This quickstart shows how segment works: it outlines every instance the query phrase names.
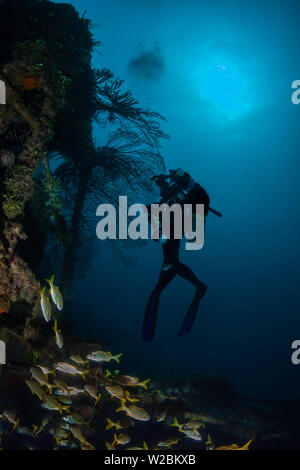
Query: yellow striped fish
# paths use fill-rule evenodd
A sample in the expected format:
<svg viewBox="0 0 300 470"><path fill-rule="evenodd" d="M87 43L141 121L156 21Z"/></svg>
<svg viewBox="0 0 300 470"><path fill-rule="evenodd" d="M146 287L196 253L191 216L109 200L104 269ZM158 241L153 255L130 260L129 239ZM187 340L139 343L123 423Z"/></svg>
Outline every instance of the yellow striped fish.
<svg viewBox="0 0 300 470"><path fill-rule="evenodd" d="M15 412L8 410L4 410L1 416L1 417L5 417L12 425L13 423L13 431L18 427L20 420L17 416Z"/></svg>
<svg viewBox="0 0 300 470"><path fill-rule="evenodd" d="M54 273L50 279L51 280L46 279L50 286L50 293L53 301L57 307L60 312L63 308L63 298L61 293L59 287L54 285L53 283L54 279Z"/></svg>
<svg viewBox="0 0 300 470"><path fill-rule="evenodd" d="M40 294L41 295L40 302L41 308L43 316L46 322L49 322L51 318L51 305L49 299L49 297L45 295L45 291L46 287L45 286L41 289Z"/></svg>
<svg viewBox="0 0 300 470"><path fill-rule="evenodd" d="M87 359L92 361L99 362L111 362L109 361L114 360L118 363L120 362L119 359L123 354L124 353L120 353L116 355L111 355L113 354L109 351L95 351L91 353L90 352L87 356Z"/></svg>
<svg viewBox="0 0 300 470"><path fill-rule="evenodd" d="M114 447L116 444L119 445L125 445L131 441L129 440L131 440L129 436L125 434L119 434L119 436L118 437L116 433L114 433L114 439L111 445Z"/></svg>
<svg viewBox="0 0 300 470"><path fill-rule="evenodd" d="M59 349L62 349L64 345L63 337L60 329L58 329L57 320L55 320L53 330L55 334L56 342L57 345Z"/></svg>
<svg viewBox="0 0 300 470"><path fill-rule="evenodd" d="M84 389L90 397L94 398L95 400L94 406L96 406L101 398L101 394L95 386L91 385L86 385L85 384Z"/></svg>
<svg viewBox="0 0 300 470"><path fill-rule="evenodd" d="M115 397L121 400L135 402L139 400L137 399L131 398L128 392L125 390L120 386L115 384L113 384L105 386L106 391L112 396L110 397Z"/></svg>
<svg viewBox="0 0 300 470"><path fill-rule="evenodd" d="M148 413L143 408L137 407L134 405L126 406L125 401L121 399L121 407L116 410L116 412L125 411L127 416L128 416L136 420L143 421L149 421L150 417Z"/></svg>
<svg viewBox="0 0 300 470"><path fill-rule="evenodd" d="M55 386L54 385L49 383L47 378L46 376L39 367L33 366L31 366L30 371L33 378L41 385L42 385L46 386L49 390L50 394L52 393L53 389Z"/></svg>
<svg viewBox="0 0 300 470"><path fill-rule="evenodd" d="M249 440L247 443L242 446L238 446L237 444L233 444L225 446L218 447L214 450L249 450L249 447L253 440Z"/></svg>
<svg viewBox="0 0 300 470"><path fill-rule="evenodd" d="M141 381L136 377L127 376L123 375L124 376L118 376L116 379L116 381L120 384L125 386L138 387L138 386L143 387L146 391L147 389L147 385L150 381L150 379L144 380L146 381Z"/></svg>
<svg viewBox="0 0 300 470"><path fill-rule="evenodd" d="M32 393L32 394L36 394L40 400L43 400L44 398L45 393L41 386L36 381L32 380L25 380L26 383L30 389Z"/></svg>

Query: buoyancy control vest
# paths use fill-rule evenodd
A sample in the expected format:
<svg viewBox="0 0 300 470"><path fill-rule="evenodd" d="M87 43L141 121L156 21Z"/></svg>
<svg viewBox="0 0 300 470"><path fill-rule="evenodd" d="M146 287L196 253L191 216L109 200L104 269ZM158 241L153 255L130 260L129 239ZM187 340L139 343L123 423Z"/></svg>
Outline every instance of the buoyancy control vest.
<svg viewBox="0 0 300 470"><path fill-rule="evenodd" d="M204 204L204 215L206 216L208 212L210 199L205 189L201 186L186 172L180 169L175 170L170 170L168 174L163 174L153 177L152 180L159 186L161 198L160 204L167 203L165 204L171 205L177 203L181 205L186 204L193 204L193 210L196 204Z"/></svg>

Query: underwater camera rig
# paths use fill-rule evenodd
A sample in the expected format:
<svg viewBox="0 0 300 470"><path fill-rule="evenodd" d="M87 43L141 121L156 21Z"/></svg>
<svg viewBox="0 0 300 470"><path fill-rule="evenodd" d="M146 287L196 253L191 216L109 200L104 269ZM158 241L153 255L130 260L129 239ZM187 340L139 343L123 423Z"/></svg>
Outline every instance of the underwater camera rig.
<svg viewBox="0 0 300 470"><path fill-rule="evenodd" d="M160 193L162 198L161 202L169 203L175 203L184 202L184 200L189 198L187 196L191 194L196 188L201 189L206 196L209 202L209 198L204 189L197 183L193 179L188 173L180 169L175 170L170 170L168 174L164 174L156 175L151 178L156 184L160 189ZM212 213L219 217L222 217L222 214L218 211L208 206L206 210Z"/></svg>

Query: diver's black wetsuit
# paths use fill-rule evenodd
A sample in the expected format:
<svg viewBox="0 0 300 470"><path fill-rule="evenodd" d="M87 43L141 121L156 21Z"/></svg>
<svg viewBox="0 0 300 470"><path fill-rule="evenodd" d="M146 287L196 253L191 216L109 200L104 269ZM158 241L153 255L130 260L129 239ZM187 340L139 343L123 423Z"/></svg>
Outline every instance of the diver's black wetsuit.
<svg viewBox="0 0 300 470"><path fill-rule="evenodd" d="M155 287L150 296L147 306L144 319L142 336L145 341L152 341L154 336L155 331L157 314L160 295L163 290L173 279L177 274L185 279L194 285L196 289L194 297L179 331L179 336L189 333L195 319L200 302L207 290L207 286L197 278L195 274L184 264L179 261L180 239L169 238L162 246L163 250L163 267L160 273L159 279ZM189 192L185 198L184 203L193 203L204 204L204 215L207 215L209 203L209 197L203 188L199 185L195 185L193 191Z"/></svg>

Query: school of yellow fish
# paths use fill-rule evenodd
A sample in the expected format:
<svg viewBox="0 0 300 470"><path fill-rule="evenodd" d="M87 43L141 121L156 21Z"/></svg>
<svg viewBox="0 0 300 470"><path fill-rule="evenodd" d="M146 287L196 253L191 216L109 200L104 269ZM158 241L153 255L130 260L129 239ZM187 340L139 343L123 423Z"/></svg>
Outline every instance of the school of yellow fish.
<svg viewBox="0 0 300 470"><path fill-rule="evenodd" d="M53 437L55 444L54 449L69 449L80 448L84 450L94 450L95 446L90 440L89 426L93 421L95 413L84 414L78 405L78 397L85 396L90 403L89 407L93 410L108 398L116 402L115 412L120 414L120 419L114 420L107 416L104 426L107 437L105 445L108 450L115 450L122 448L129 450L149 450L149 444L145 442L131 445L130 428L134 426L136 421L147 422L151 420L158 422L164 421L166 425L177 429L176 434L152 444L151 450L176 449L177 444L183 439L191 439L205 445L205 450L249 450L250 441L243 445L232 444L216 447L211 435L206 432L206 442L203 442L203 435L200 431L205 428L204 419L198 415L189 414L188 420L180 424L175 416L173 424L168 424L166 410L162 410L151 417L149 412L139 404L148 393L148 383L150 379L142 381L135 377L117 374L119 371L112 372L108 370L103 371L102 364L114 361L118 363L122 354L113 355L110 351L92 351L83 357L79 354L73 354L65 360L56 362L52 364L36 364L31 366L26 381L27 386L40 402L42 408L55 414L46 414L42 419L41 423L35 424L31 428L20 424L20 420L14 411L4 410L0 415L0 419L7 421L11 424L11 430L21 435L37 439L45 433L49 434ZM58 287L53 284L54 276L48 282L50 286L50 294L53 302L60 311L63 307L63 299ZM41 308L44 319L49 322L52 317L50 300L45 293L45 286L41 291ZM53 329L55 333L56 344L61 351L64 347L63 337L55 319ZM71 377L77 377L77 381L69 383ZM156 390L157 396L163 396L162 392Z"/></svg>
<svg viewBox="0 0 300 470"><path fill-rule="evenodd" d="M95 360L100 363L119 359L120 355L113 356L111 352L105 351L96 351L87 355L86 359L79 355L72 355L68 361L55 363L51 366L38 364L30 367L30 377L26 381L27 385L31 391L41 402L41 407L47 410L56 412L55 418L48 414L43 418L41 423L33 425L32 429L20 425L20 421L14 412L4 411L0 417L10 422L13 430L20 434L38 438L45 432L52 435L56 444L55 449L66 448L71 449L79 447L83 450L95 450L94 445L85 434L84 430L89 426L90 421L73 407L73 398L83 394L89 398L93 407L97 406L101 399L109 397L117 402L115 413L125 413L126 420L114 420L107 416L105 431L113 435L111 443L108 439L105 443L107 450L116 450L122 448L129 450L150 450L149 444L144 441L138 446L123 447L132 442L128 430L138 421L150 421L151 417L147 410L138 404L140 395L132 396L128 388L134 391L140 389L146 390L149 380L141 381L136 377L121 375L121 376L106 372L95 379L90 361ZM151 450L174 449L182 438L188 438L199 442L203 439L198 429L205 428L204 421L195 415L191 417L185 422L180 424L176 417L170 426L178 429L178 434L157 442L152 446ZM243 445L231 444L226 446L216 447L210 435L208 433L205 445L206 450L249 450L250 441ZM82 383L80 387L68 385L68 376L78 376ZM166 413L162 412L151 418L158 422L166 420Z"/></svg>

